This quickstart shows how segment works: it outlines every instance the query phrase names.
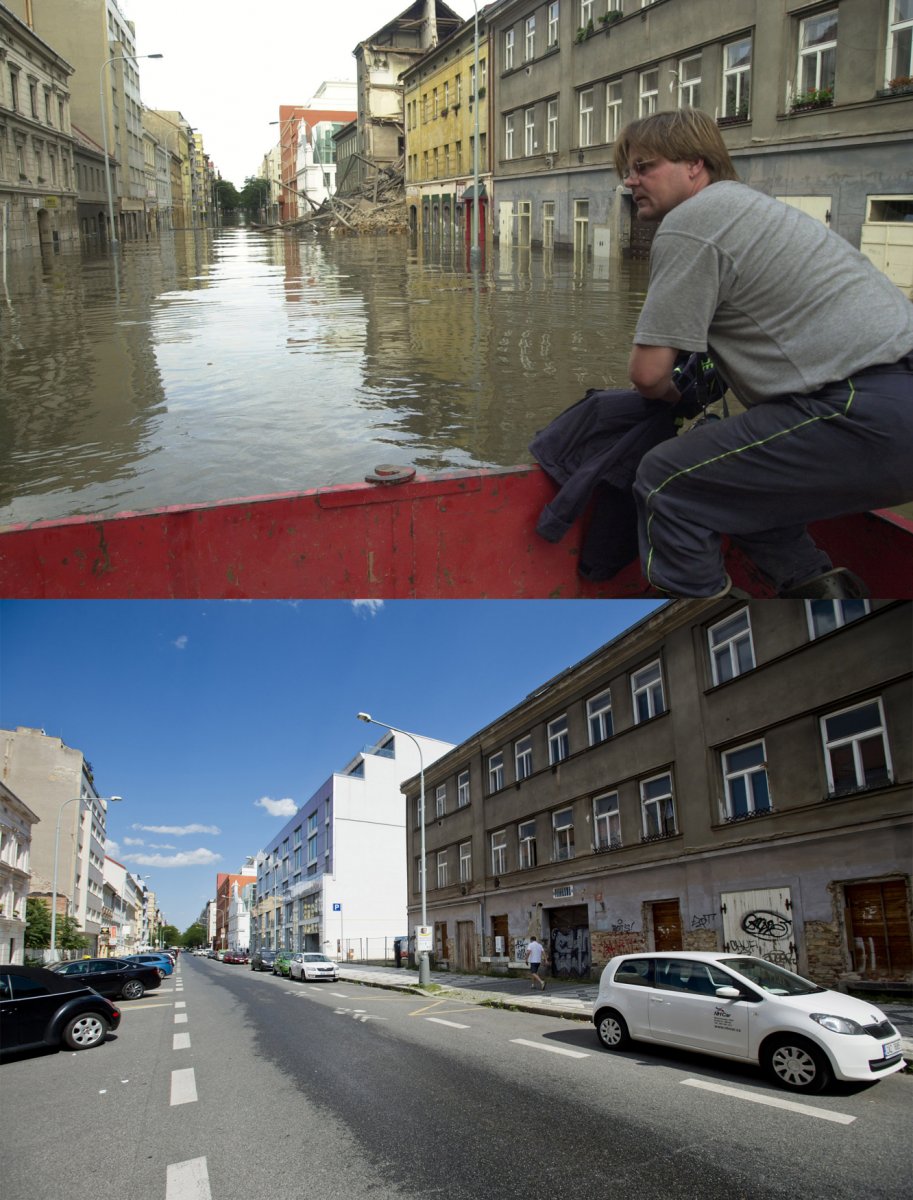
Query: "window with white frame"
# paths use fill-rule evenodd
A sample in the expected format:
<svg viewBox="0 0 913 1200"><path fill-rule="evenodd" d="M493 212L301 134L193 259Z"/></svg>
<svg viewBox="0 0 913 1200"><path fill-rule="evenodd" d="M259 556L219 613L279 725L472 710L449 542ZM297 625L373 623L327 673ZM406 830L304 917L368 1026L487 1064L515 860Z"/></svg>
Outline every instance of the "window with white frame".
<svg viewBox="0 0 913 1200"><path fill-rule="evenodd" d="M530 734L515 742L515 754L516 780L520 781L529 777L532 773L532 739Z"/></svg>
<svg viewBox="0 0 913 1200"><path fill-rule="evenodd" d="M655 662L633 674L631 684L634 709L635 723L639 724L665 712L665 705L660 662Z"/></svg>
<svg viewBox="0 0 913 1200"><path fill-rule="evenodd" d="M446 783L436 787L435 799L436 817L443 817L446 813Z"/></svg>
<svg viewBox="0 0 913 1200"><path fill-rule="evenodd" d="M579 119L578 144L582 147L593 145L593 113L594 93L592 89L585 89L579 93Z"/></svg>
<svg viewBox="0 0 913 1200"><path fill-rule="evenodd" d="M751 633L749 612L747 608L708 629L708 637L714 684L720 684L753 669L755 664Z"/></svg>
<svg viewBox="0 0 913 1200"><path fill-rule="evenodd" d="M913 76L913 0L891 0L889 14L889 31L887 61L885 80L886 86L891 80Z"/></svg>
<svg viewBox="0 0 913 1200"><path fill-rule="evenodd" d="M469 771L465 770L458 775L457 780L457 802L458 808L467 806L470 802L470 780Z"/></svg>
<svg viewBox="0 0 913 1200"><path fill-rule="evenodd" d="M750 112L751 88L752 39L750 36L723 46L723 116L747 118Z"/></svg>
<svg viewBox="0 0 913 1200"><path fill-rule="evenodd" d="M595 798L593 802L595 842L596 850L604 850L620 848L622 846L618 794L611 793L606 795Z"/></svg>
<svg viewBox="0 0 913 1200"><path fill-rule="evenodd" d="M307 860L309 865L315 863L317 859L317 835L315 834L308 838L307 843ZM286 865L286 872L287 870L287 863Z"/></svg>
<svg viewBox="0 0 913 1200"><path fill-rule="evenodd" d="M542 242L543 248L550 249L554 247L555 205L554 201L544 201L542 205Z"/></svg>
<svg viewBox="0 0 913 1200"><path fill-rule="evenodd" d="M613 733L611 690L606 690L587 700L586 706L589 740L589 745L594 746L608 739Z"/></svg>
<svg viewBox="0 0 913 1200"><path fill-rule="evenodd" d="M850 600L832 600L806 601L810 636L814 639L825 635L854 621L870 612L870 601L860 599Z"/></svg>
<svg viewBox="0 0 913 1200"><path fill-rule="evenodd" d="M443 888L449 886L448 852L445 850L437 852L437 884L438 888Z"/></svg>
<svg viewBox="0 0 913 1200"><path fill-rule="evenodd" d="M521 822L518 827L518 856L520 868L531 868L537 866L536 837L536 830L535 821Z"/></svg>
<svg viewBox="0 0 913 1200"><path fill-rule="evenodd" d="M573 810L570 808L554 813L552 818L554 854L553 852L553 861L565 861L574 857L574 835Z"/></svg>
<svg viewBox="0 0 913 1200"><path fill-rule="evenodd" d="M659 81L659 73L657 69L639 73L639 117L645 117L657 112Z"/></svg>
<svg viewBox="0 0 913 1200"><path fill-rule="evenodd" d="M647 841L664 838L675 834L676 827L671 775L664 774L642 782L640 786L643 823L643 835L642 840Z"/></svg>
<svg viewBox="0 0 913 1200"><path fill-rule="evenodd" d="M724 818L730 822L772 811L767 770L766 752L764 742L760 741L724 753L722 757L725 792L725 807Z"/></svg>
<svg viewBox="0 0 913 1200"><path fill-rule="evenodd" d="M504 40L504 68L506 72L513 68L514 64L515 33L513 29L509 29L505 31Z"/></svg>
<svg viewBox="0 0 913 1200"><path fill-rule="evenodd" d="M416 797L414 813L414 825L416 829L421 827L423 814L422 811L422 799L420 795Z"/></svg>
<svg viewBox="0 0 913 1200"><path fill-rule="evenodd" d="M580 5L579 9L580 13L580 28L586 28L593 20L594 0L580 0Z"/></svg>
<svg viewBox="0 0 913 1200"><path fill-rule="evenodd" d="M472 864L471 841L467 841L460 844L459 849L459 859L460 883L466 883L471 882L472 878Z"/></svg>
<svg viewBox="0 0 913 1200"><path fill-rule="evenodd" d="M606 86L606 141L613 141L617 139L622 127L622 86L621 81L611 81Z"/></svg>
<svg viewBox="0 0 913 1200"><path fill-rule="evenodd" d="M535 136L535 108L527 108L524 113L524 155L529 156L534 154L536 149Z"/></svg>
<svg viewBox="0 0 913 1200"><path fill-rule="evenodd" d="M494 793L502 789L504 785L504 775L503 752L497 752L489 757L488 764L489 792Z"/></svg>
<svg viewBox="0 0 913 1200"><path fill-rule="evenodd" d="M505 146L505 159L512 159L514 156L514 139L515 117L512 113L506 115L504 119L505 123L504 128L505 134L504 138Z"/></svg>
<svg viewBox="0 0 913 1200"><path fill-rule="evenodd" d="M546 112L546 149L547 153L553 153L557 151L558 147L558 99L548 100Z"/></svg>
<svg viewBox="0 0 913 1200"><path fill-rule="evenodd" d="M416 861L417 867L416 871L417 881L417 890L421 892L423 889L423 883L425 871L425 866L423 858L419 856Z"/></svg>
<svg viewBox="0 0 913 1200"><path fill-rule="evenodd" d="M524 61L529 62L535 57L535 33L536 21L535 14L532 14L526 18L525 27L525 38Z"/></svg>
<svg viewBox="0 0 913 1200"><path fill-rule="evenodd" d="M824 742L829 789L830 793L836 795L878 786L891 781L892 771L881 700L877 699L822 718L821 725Z"/></svg>
<svg viewBox="0 0 913 1200"><path fill-rule="evenodd" d="M829 89L833 89L835 81L838 13L834 10L803 19L799 25L799 58L796 87L799 94Z"/></svg>
<svg viewBox="0 0 913 1200"><path fill-rule="evenodd" d="M679 60L678 69L678 108L701 108L701 83L702 67L701 54Z"/></svg>
<svg viewBox="0 0 913 1200"><path fill-rule="evenodd" d="M559 8L559 0L553 0L548 4L547 11L547 47L551 48L558 45Z"/></svg>
<svg viewBox="0 0 913 1200"><path fill-rule="evenodd" d="M491 834L491 868L493 876L498 876L506 872L506 856L507 834L506 830L501 830Z"/></svg>
<svg viewBox="0 0 913 1200"><path fill-rule="evenodd" d="M547 729L549 756L549 765L554 765L569 756L569 745L568 722L566 713L548 723Z"/></svg>

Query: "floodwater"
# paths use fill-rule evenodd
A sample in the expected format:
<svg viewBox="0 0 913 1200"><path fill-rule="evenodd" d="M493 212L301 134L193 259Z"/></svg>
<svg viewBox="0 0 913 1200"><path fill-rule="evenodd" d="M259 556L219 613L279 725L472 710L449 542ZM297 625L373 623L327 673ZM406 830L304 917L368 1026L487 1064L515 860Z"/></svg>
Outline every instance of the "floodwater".
<svg viewBox="0 0 913 1200"><path fill-rule="evenodd" d="M593 387L627 387L626 358L648 279L643 262L581 262L549 251L509 248L491 252L479 271L469 271L464 246L417 246L406 237L323 237L225 228L215 232L175 232L155 241L122 245L120 253L67 251L11 255L0 286L0 523L223 499L360 480L379 464L413 465L423 472L530 462L528 445L535 432Z"/></svg>

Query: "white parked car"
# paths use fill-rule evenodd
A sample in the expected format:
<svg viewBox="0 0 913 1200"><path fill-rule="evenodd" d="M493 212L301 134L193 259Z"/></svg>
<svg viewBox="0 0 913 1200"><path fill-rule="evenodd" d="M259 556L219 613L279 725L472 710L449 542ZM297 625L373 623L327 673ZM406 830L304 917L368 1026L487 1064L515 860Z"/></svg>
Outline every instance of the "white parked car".
<svg viewBox="0 0 913 1200"><path fill-rule="evenodd" d="M300 980L327 980L335 982L338 978L337 964L322 953L312 952L298 952L292 958L290 964L290 978Z"/></svg>
<svg viewBox="0 0 913 1200"><path fill-rule="evenodd" d="M659 1043L760 1065L780 1084L797 1092L820 1092L834 1078L845 1081L873 1081L904 1068L899 1033L876 1005L817 985L764 959L728 953L679 952L627 955L613 958L603 970L592 1016L601 1043L610 1050L624 1049L632 1039Z"/></svg>

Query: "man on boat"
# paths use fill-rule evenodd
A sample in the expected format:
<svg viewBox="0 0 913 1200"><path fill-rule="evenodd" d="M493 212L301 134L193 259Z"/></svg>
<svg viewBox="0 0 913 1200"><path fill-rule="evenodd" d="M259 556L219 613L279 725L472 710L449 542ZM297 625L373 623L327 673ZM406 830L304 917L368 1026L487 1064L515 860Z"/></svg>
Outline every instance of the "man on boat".
<svg viewBox="0 0 913 1200"><path fill-rule="evenodd" d="M815 598L865 595L859 580L834 566L807 533L807 522L913 501L913 306L903 293L845 240L802 212L740 183L714 119L697 109L656 114L626 126L615 145L615 166L631 191L639 219L662 220L652 247L649 290L635 332L628 370L634 387L647 398L679 401L671 375L678 351L708 352L745 410L729 419L704 423L646 453L635 481L641 556L647 580L658 590L676 596L713 596L730 590L721 552L721 535L729 535L767 576L779 595Z"/></svg>

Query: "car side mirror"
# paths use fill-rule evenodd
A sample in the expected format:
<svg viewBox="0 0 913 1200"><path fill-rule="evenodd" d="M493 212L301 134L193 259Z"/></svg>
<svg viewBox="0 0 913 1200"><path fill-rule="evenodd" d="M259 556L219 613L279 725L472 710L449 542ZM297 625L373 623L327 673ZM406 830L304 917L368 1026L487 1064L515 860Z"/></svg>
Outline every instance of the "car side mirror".
<svg viewBox="0 0 913 1200"><path fill-rule="evenodd" d="M730 985L726 985L721 987L716 988L715 993L718 998L725 999L738 999L742 996L742 992L736 987Z"/></svg>

